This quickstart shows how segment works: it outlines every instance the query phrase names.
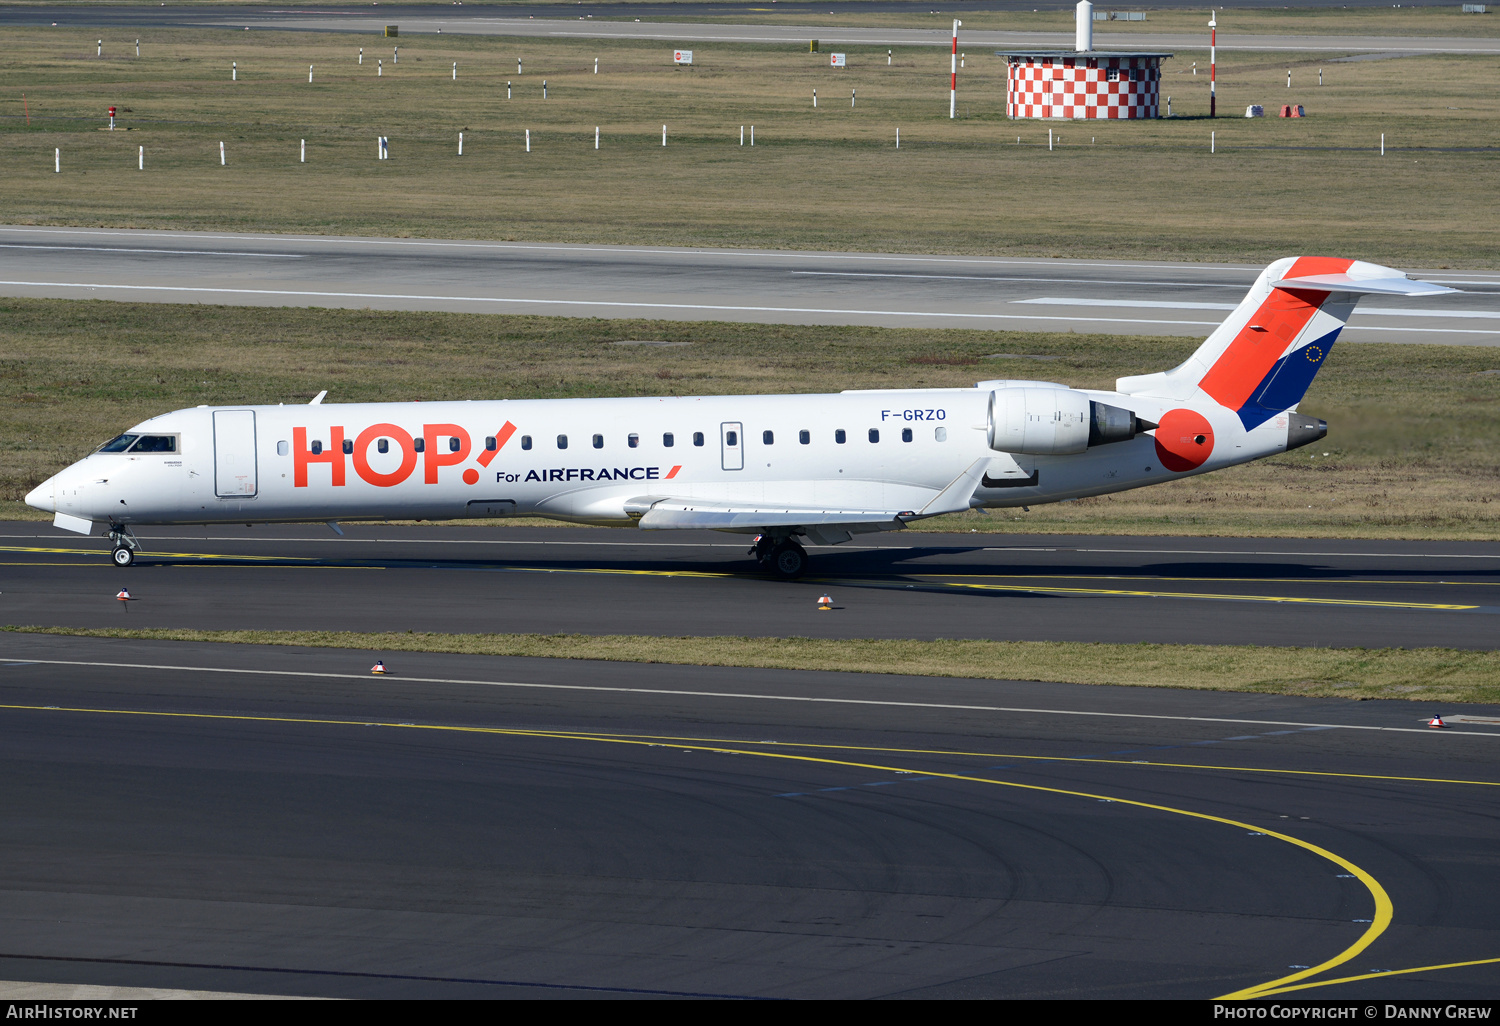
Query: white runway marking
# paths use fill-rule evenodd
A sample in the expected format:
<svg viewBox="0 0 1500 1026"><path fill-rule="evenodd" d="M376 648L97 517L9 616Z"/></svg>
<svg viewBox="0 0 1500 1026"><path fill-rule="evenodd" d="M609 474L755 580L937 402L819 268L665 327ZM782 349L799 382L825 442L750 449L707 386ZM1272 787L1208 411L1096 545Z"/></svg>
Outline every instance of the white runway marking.
<svg viewBox="0 0 1500 1026"><path fill-rule="evenodd" d="M1148 300L1101 299L1071 297L1044 297L1009 301L1014 304L1028 304L1058 306L1153 309L1212 310L1231 311L1237 308L1237 304L1187 302ZM1500 319L1500 311L1414 308L1391 309L1377 308L1358 308L1354 316L1418 316L1422 317Z"/></svg>
<svg viewBox="0 0 1500 1026"><path fill-rule="evenodd" d="M377 678L367 674L280 670L69 660L36 659L27 661L36 664L103 668L292 677L301 678L462 685L505 688L650 695L865 706L1105 718L1331 729L1342 729L1405 733L1432 734L1433 728L1406 728L1381 726L1156 714L1147 714L922 702L747 693L500 681L448 678L407 677L389 674ZM1500 732L1450 730L1441 734L1500 738ZM0 658L0 664L22 661Z"/></svg>
<svg viewBox="0 0 1500 1026"><path fill-rule="evenodd" d="M306 255L294 254L264 253L250 250L236 251L184 250L162 249L147 247L117 247L49 245L38 243L0 243L0 249L47 250L70 252L92 252L158 254L169 255L247 257L274 259L287 259L298 260L307 259Z"/></svg>
<svg viewBox="0 0 1500 1026"><path fill-rule="evenodd" d="M1195 287L1241 289L1246 287L1247 283L1237 282L1228 283L1107 280L1083 278L1041 278L1022 276L980 276L925 274L890 272L840 272L818 271L790 271L795 275L869 278L907 278L921 280L963 280L1032 283L1058 283L1092 285ZM1036 299L1015 302L1050 302L1051 300ZM1227 309L1234 309L1232 303Z"/></svg>

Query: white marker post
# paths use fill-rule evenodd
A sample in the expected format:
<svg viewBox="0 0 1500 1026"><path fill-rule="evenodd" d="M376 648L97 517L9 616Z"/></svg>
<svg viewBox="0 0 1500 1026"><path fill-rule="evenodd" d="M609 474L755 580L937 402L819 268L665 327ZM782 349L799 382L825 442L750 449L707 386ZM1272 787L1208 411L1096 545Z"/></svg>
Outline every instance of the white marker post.
<svg viewBox="0 0 1500 1026"><path fill-rule="evenodd" d="M599 62L597 56L594 61L594 74L598 75L598 66Z"/></svg>
<svg viewBox="0 0 1500 1026"><path fill-rule="evenodd" d="M956 86L958 30L962 21L954 20L953 25L950 98L950 119L956 118Z"/></svg>
<svg viewBox="0 0 1500 1026"><path fill-rule="evenodd" d="M600 130L598 126L596 126L594 144L594 149L597 150L599 149L600 134Z"/></svg>
<svg viewBox="0 0 1500 1026"><path fill-rule="evenodd" d="M1381 132L1380 143L1380 155L1383 157L1385 154L1385 134Z"/></svg>
<svg viewBox="0 0 1500 1026"><path fill-rule="evenodd" d="M530 137L529 128L525 132L525 150L528 154L530 151Z"/></svg>
<svg viewBox="0 0 1500 1026"><path fill-rule="evenodd" d="M900 145L900 130L897 126L896 133L896 148L899 149Z"/></svg>
<svg viewBox="0 0 1500 1026"><path fill-rule="evenodd" d="M755 144L755 126L752 124L750 127L750 145L752 148Z"/></svg>
<svg viewBox="0 0 1500 1026"><path fill-rule="evenodd" d="M314 65L310 64L309 68L308 81L310 85L313 81L313 73Z"/></svg>
<svg viewBox="0 0 1500 1026"><path fill-rule="evenodd" d="M891 66L892 60L892 51L888 48L888 66Z"/></svg>
<svg viewBox="0 0 1500 1026"><path fill-rule="evenodd" d="M359 47L358 61L358 65L362 66L363 60L363 49Z"/></svg>
<svg viewBox="0 0 1500 1026"><path fill-rule="evenodd" d="M378 59L377 64L377 77L383 77L383 59Z"/></svg>
<svg viewBox="0 0 1500 1026"><path fill-rule="evenodd" d="M813 88L812 105L815 110L817 107L817 91L814 87L814 90Z"/></svg>
<svg viewBox="0 0 1500 1026"><path fill-rule="evenodd" d="M232 81L237 81L237 62L232 62Z"/></svg>
<svg viewBox="0 0 1500 1026"><path fill-rule="evenodd" d="M1048 139L1048 144L1049 152L1053 151L1053 130L1049 128Z"/></svg>
<svg viewBox="0 0 1500 1026"><path fill-rule="evenodd" d="M664 124L662 127L662 145L664 148L667 144L666 138L667 130L667 126Z"/></svg>
<svg viewBox="0 0 1500 1026"><path fill-rule="evenodd" d="M851 88L851 108L855 107L856 98L857 90Z"/></svg>
<svg viewBox="0 0 1500 1026"><path fill-rule="evenodd" d="M1320 66L1318 74L1319 78L1318 83L1320 87L1323 85L1323 70Z"/></svg>
<svg viewBox="0 0 1500 1026"><path fill-rule="evenodd" d="M456 76L457 62L454 60L452 68L452 80L456 82Z"/></svg>
<svg viewBox="0 0 1500 1026"><path fill-rule="evenodd" d="M517 61L517 76L520 76L522 73L522 61L518 56Z"/></svg>
<svg viewBox="0 0 1500 1026"><path fill-rule="evenodd" d="M102 57L102 39L98 39L98 48L96 56Z"/></svg>
<svg viewBox="0 0 1500 1026"><path fill-rule="evenodd" d="M139 37L136 41L136 55L138 59L140 55L140 42ZM1320 73L1321 75L1321 68Z"/></svg>
<svg viewBox="0 0 1500 1026"><path fill-rule="evenodd" d="M507 81L507 98L509 101L512 97L512 83L509 81Z"/></svg>
<svg viewBox="0 0 1500 1026"><path fill-rule="evenodd" d="M393 65L399 61L399 46L395 46L393 49Z"/></svg>
<svg viewBox="0 0 1500 1026"><path fill-rule="evenodd" d="M60 148L55 148L55 173L60 173Z"/></svg>
<svg viewBox="0 0 1500 1026"><path fill-rule="evenodd" d="M1292 74L1291 70L1288 68L1287 77L1287 86L1288 90L1291 88Z"/></svg>
<svg viewBox="0 0 1500 1026"><path fill-rule="evenodd" d="M458 135L458 155L463 156L463 137L464 133L460 132Z"/></svg>
<svg viewBox="0 0 1500 1026"><path fill-rule="evenodd" d="M545 100L547 97L547 83L544 79L542 85L543 99Z"/></svg>
<svg viewBox="0 0 1500 1026"><path fill-rule="evenodd" d="M1211 132L1211 154L1216 153L1216 132Z"/></svg>
<svg viewBox="0 0 1500 1026"><path fill-rule="evenodd" d="M740 133L739 144L743 147L745 144L745 129L743 125L740 128Z"/></svg>
<svg viewBox="0 0 1500 1026"><path fill-rule="evenodd" d="M306 146L305 139L302 139L301 142L299 158L299 162L305 163L305 150Z"/></svg>
<svg viewBox="0 0 1500 1026"><path fill-rule="evenodd" d="M138 170L143 171L144 169L144 148L142 144L138 150Z"/></svg>
<svg viewBox="0 0 1500 1026"><path fill-rule="evenodd" d="M225 157L225 151L224 142L220 140L219 145L221 166L225 166L226 162Z"/></svg>

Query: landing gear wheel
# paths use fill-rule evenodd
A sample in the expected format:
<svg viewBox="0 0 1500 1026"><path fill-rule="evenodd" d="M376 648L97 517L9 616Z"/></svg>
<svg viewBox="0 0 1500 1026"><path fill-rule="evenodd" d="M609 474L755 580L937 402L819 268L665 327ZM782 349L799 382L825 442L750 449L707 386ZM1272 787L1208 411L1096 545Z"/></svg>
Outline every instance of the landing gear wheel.
<svg viewBox="0 0 1500 1026"><path fill-rule="evenodd" d="M787 540L776 546L771 557L771 569L780 578L786 580L794 580L799 578L807 571L808 559L806 552L798 543Z"/></svg>
<svg viewBox="0 0 1500 1026"><path fill-rule="evenodd" d="M132 565L135 560L135 553L131 548L122 545L114 548L112 554L112 558L115 565L119 567L127 567Z"/></svg>

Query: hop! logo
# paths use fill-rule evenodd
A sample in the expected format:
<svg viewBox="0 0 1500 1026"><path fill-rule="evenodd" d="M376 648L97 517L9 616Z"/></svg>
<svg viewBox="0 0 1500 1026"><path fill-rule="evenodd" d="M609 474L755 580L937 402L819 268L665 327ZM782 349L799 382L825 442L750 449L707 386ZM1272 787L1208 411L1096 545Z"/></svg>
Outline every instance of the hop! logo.
<svg viewBox="0 0 1500 1026"><path fill-rule="evenodd" d="M394 487L411 477L420 461L423 466L423 483L437 485L441 468L459 466L468 461L473 450L472 439L465 428L451 423L424 424L420 436L414 436L400 426L388 422L368 426L351 440L346 438L343 426L331 426L329 446L324 450L320 440L309 444L305 427L294 427L292 447L294 487L308 487L308 467L313 464L329 464L332 486L341 487L346 484L348 465L352 463L355 474L370 485L383 488ZM486 468L518 429L508 420L494 437L494 448L485 445L474 459L481 468ZM470 466L463 470L461 477L465 484L474 485L479 481L479 471Z"/></svg>

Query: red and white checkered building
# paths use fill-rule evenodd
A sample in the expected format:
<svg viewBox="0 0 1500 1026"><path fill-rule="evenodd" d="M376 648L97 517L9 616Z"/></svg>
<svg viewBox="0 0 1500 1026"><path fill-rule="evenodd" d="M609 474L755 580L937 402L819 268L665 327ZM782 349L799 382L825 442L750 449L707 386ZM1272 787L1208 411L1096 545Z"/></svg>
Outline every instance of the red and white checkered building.
<svg viewBox="0 0 1500 1026"><path fill-rule="evenodd" d="M1105 118L1118 119L1156 118L1160 116L1160 65L1171 53L1146 53L1055 51L1039 52L997 53L1008 61L1007 112L1010 118L1075 119Z"/></svg>

